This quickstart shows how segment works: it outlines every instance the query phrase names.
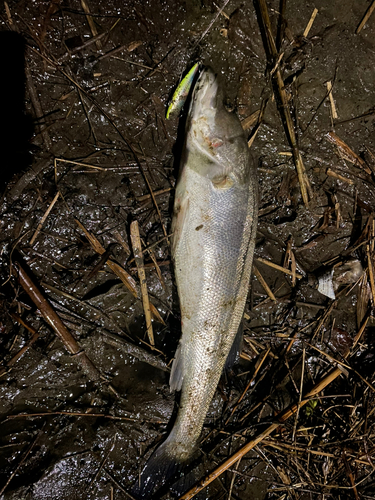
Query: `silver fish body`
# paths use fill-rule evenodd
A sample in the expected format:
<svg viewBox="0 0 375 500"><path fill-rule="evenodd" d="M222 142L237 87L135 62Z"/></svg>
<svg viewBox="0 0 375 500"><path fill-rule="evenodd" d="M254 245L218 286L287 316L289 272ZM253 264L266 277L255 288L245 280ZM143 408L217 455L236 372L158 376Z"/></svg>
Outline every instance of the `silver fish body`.
<svg viewBox="0 0 375 500"><path fill-rule="evenodd" d="M182 390L180 404L176 421L168 438L156 451L151 459L159 463L158 473L160 478L164 473L160 464L165 463L165 469L172 469L171 464L181 464L190 458L196 448L205 418L242 318L247 297L254 249L257 221L257 186L256 173L251 161L246 140L238 117L224 108L222 95L215 74L207 67L202 72L195 86L187 121L185 142L178 183L176 189L172 230L172 253L181 311L182 335L172 368L170 382L171 390ZM144 473L150 475L153 468L146 466Z"/></svg>

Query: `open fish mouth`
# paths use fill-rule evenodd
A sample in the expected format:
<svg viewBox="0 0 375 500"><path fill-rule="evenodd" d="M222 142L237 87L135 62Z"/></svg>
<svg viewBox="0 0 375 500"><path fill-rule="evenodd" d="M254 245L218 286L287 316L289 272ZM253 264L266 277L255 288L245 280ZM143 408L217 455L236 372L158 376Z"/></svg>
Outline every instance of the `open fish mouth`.
<svg viewBox="0 0 375 500"><path fill-rule="evenodd" d="M198 119L204 115L208 120L210 116L214 117L217 104L217 100L219 87L216 74L209 68L202 69L194 89L190 110L191 118L194 120Z"/></svg>

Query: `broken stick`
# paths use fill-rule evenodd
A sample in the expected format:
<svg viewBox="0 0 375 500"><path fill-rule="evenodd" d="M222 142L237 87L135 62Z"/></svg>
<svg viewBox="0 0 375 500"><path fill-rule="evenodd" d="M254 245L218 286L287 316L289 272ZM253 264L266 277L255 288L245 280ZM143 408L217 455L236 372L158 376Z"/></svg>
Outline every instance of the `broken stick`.
<svg viewBox="0 0 375 500"><path fill-rule="evenodd" d="M266 53L269 67L276 68L272 76L272 81L275 93L278 103L278 107L284 126L288 140L292 149L293 157L297 173L301 191L302 198L306 208L313 196L313 193L299 149L293 122L289 103L280 69L276 64L279 56L273 36L271 26L268 10L265 0L256 0L256 5L258 12L260 27L264 34L265 41L264 46Z"/></svg>
<svg viewBox="0 0 375 500"><path fill-rule="evenodd" d="M147 332L150 344L153 346L155 345L152 326L150 305L148 293L147 289L146 276L144 266L143 255L141 247L141 243L139 231L138 222L137 221L133 221L130 226L130 234L134 257L138 272L140 283L143 306L146 320L146 324Z"/></svg>
<svg viewBox="0 0 375 500"><path fill-rule="evenodd" d="M53 329L71 355L81 366L83 370L88 376L92 380L97 383L101 382L103 378L100 372L89 358L73 336L69 331L42 292L27 273L24 267L19 260L13 263L13 272L18 278L21 285L39 310L46 321Z"/></svg>

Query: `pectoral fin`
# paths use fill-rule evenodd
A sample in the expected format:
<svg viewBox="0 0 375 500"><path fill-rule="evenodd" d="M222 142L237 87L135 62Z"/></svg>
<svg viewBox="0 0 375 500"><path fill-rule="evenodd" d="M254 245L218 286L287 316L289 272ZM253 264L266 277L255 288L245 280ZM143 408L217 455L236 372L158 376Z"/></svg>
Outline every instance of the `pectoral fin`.
<svg viewBox="0 0 375 500"><path fill-rule="evenodd" d="M180 201L175 204L174 213L174 217L172 229L173 234L172 237L172 246L171 250L173 256L175 252L178 244L181 239L183 232L185 226L188 219L189 202L189 198L186 194Z"/></svg>

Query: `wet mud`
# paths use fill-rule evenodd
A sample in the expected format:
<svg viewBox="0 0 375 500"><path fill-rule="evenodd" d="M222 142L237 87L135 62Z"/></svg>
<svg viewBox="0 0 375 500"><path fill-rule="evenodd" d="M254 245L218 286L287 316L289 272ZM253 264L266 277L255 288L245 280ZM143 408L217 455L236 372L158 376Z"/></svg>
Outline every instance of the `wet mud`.
<svg viewBox="0 0 375 500"><path fill-rule="evenodd" d="M222 11L212 0L107 2L53 1L10 1L0 7L1 89L3 131L0 136L2 162L1 173L0 404L0 500L85 499L127 499L147 458L168 433L178 404L168 385L169 369L180 335L180 317L169 244L172 205L183 136L182 121L165 119L167 104L182 75L198 60L217 71L226 94L226 105L242 118L258 173L260 200L255 265L244 321L244 342L240 363L223 375L206 419L200 448L181 481L167 486L158 496L175 499L276 421L281 425L195 497L204 499L299 499L374 498L374 325L373 321L374 287L375 138L374 129L375 18L371 16L359 32L355 33L370 3L342 1L286 2L282 24L279 17L285 2L266 2L279 57L276 68L268 62L256 2L229 1ZM272 80L279 67L300 151L313 194L307 207L302 201L300 186ZM20 261L78 343L80 351L70 351L20 284L13 262ZM148 293L155 312L152 321L155 349L150 346L130 236L130 222L138 221L143 248ZM359 274L337 282L334 300L318 292L319 276L354 261L359 262ZM297 402L337 367L342 371L286 420L278 420L283 409ZM92 380L81 366L82 350L101 373L100 380ZM318 11L309 31L305 31L315 7ZM285 269L267 266L266 260Z"/></svg>

